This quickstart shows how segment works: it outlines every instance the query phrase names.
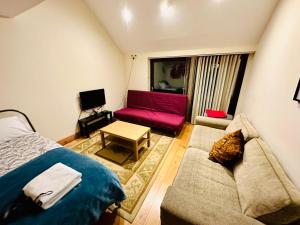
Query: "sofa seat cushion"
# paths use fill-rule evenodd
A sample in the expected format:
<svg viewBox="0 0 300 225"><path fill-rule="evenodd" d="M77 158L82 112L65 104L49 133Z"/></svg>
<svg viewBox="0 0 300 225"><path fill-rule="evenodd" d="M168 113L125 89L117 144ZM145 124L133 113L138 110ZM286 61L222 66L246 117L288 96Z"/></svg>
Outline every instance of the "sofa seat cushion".
<svg viewBox="0 0 300 225"><path fill-rule="evenodd" d="M185 116L186 115L187 103L188 100L187 95L179 94L175 94L156 92L143 91L133 90L128 90L127 103L127 107L131 108L144 109L152 111L158 111L163 112Z"/></svg>
<svg viewBox="0 0 300 225"><path fill-rule="evenodd" d="M161 225L226 225L262 225L264 224L250 217L245 216L240 212L233 211L230 207L226 207L214 203L201 196L198 196L174 186L170 186L167 190L166 194L161 205Z"/></svg>
<svg viewBox="0 0 300 225"><path fill-rule="evenodd" d="M114 112L114 117L118 119L131 122L135 122L139 123L143 122L148 123L146 122L151 122L151 111L147 110L131 108L123 108Z"/></svg>
<svg viewBox="0 0 300 225"><path fill-rule="evenodd" d="M240 114L236 116L235 116L233 120L231 122L227 127L225 131L227 133L225 134L231 133L237 130L241 129L244 136L245 141L247 141L253 138L257 138L260 136L254 127L244 114Z"/></svg>
<svg viewBox="0 0 300 225"><path fill-rule="evenodd" d="M218 205L225 208L229 208L234 211L241 212L236 185L231 171L219 164L213 162L208 159L208 153L199 149L189 148L186 152L184 157L182 161L178 172L173 184L176 187L186 191L208 201Z"/></svg>
<svg viewBox="0 0 300 225"><path fill-rule="evenodd" d="M223 130L209 127L200 125L195 125L193 129L193 130L188 146L194 148L199 148L207 152L209 152L214 144L216 142L226 135L225 131Z"/></svg>
<svg viewBox="0 0 300 225"><path fill-rule="evenodd" d="M260 139L255 138L245 143L243 160L234 166L234 175L237 187L242 210L245 215L258 219L267 224L287 224L300 218L300 193L291 182L272 153L264 142Z"/></svg>
<svg viewBox="0 0 300 225"><path fill-rule="evenodd" d="M185 117L177 114L173 114L169 113L154 111L142 109L130 108L124 108L115 112L114 111L114 116L118 119L130 122L134 122L147 125L150 125L157 128L160 128L171 131L177 130L176 131L180 130L185 121Z"/></svg>

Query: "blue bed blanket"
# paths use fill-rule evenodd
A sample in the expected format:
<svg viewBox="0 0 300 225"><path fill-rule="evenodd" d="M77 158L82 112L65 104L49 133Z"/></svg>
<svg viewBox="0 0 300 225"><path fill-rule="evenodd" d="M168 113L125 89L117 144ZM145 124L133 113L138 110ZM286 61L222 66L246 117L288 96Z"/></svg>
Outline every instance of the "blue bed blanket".
<svg viewBox="0 0 300 225"><path fill-rule="evenodd" d="M22 194L22 189L28 182L48 168L57 163L60 162L82 173L82 182L72 190L53 206L46 210L40 209L34 213L26 213L10 224L21 225L71 225L85 225L94 224L100 217L103 211L111 204L120 202L126 198L123 190L116 175L104 166L89 158L73 152L65 148L57 148L46 153L34 159L20 167L8 173L0 178L0 210L4 209Z"/></svg>

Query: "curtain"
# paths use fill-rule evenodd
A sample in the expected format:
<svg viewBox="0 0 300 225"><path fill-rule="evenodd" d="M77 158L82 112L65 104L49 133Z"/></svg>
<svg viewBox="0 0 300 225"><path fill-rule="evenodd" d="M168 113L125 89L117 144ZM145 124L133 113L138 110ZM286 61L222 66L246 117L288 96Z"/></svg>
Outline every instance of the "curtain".
<svg viewBox="0 0 300 225"><path fill-rule="evenodd" d="M241 55L236 54L234 55L225 55L207 56L203 56L199 57L197 65L196 78L194 87L193 102L191 120L194 124L195 121L195 117L199 115L204 115L206 109L222 110L227 112L229 107L231 97L233 93L238 73L241 60Z"/></svg>
<svg viewBox="0 0 300 225"><path fill-rule="evenodd" d="M199 57L190 57L192 58L188 58L186 63L186 67L185 71L186 71L184 78L184 95L185 93L188 97L187 116L187 121L191 121L191 114L193 101L194 95L194 91L196 78L198 62Z"/></svg>

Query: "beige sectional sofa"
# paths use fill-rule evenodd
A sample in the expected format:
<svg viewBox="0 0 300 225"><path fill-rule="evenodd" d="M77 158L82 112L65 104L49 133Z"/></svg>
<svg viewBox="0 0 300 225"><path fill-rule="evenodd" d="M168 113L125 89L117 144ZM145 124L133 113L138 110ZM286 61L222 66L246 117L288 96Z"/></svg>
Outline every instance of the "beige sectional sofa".
<svg viewBox="0 0 300 225"><path fill-rule="evenodd" d="M176 177L172 185L168 189L161 205L161 225L189 225L193 224L202 225L236 225L259 224L288 224L300 220L300 192L291 182L283 170L275 157L244 114L240 114L232 120L217 119L202 117L197 117L197 123L194 127L188 148L182 161ZM245 139L244 153L243 159L230 169L209 160L208 155L211 148L214 143L225 135L241 128Z"/></svg>

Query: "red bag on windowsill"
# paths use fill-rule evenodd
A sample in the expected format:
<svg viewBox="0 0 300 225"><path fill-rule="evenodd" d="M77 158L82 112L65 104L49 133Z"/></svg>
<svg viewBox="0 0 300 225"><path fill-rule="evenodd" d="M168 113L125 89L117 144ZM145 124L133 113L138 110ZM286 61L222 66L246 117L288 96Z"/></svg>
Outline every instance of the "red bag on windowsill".
<svg viewBox="0 0 300 225"><path fill-rule="evenodd" d="M214 110L206 109L205 111L207 116L209 117L220 118L225 118L227 117L227 113L226 113L223 111Z"/></svg>

